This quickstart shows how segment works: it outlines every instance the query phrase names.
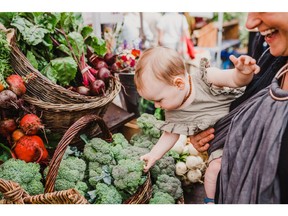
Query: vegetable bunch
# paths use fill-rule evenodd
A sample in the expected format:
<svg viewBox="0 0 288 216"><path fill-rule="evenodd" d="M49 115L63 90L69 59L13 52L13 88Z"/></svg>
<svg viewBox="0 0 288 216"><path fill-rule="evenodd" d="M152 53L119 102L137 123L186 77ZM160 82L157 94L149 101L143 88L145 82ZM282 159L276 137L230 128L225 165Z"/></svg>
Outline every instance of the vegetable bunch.
<svg viewBox="0 0 288 216"><path fill-rule="evenodd" d="M176 174L181 180L184 185L187 186L198 182L203 183L203 180L205 169L206 171L207 154L202 153L202 154L197 151L189 141L185 135L180 135L179 139L178 140L173 147L169 152L170 155L174 158L176 163L175 166Z"/></svg>
<svg viewBox="0 0 288 216"><path fill-rule="evenodd" d="M64 12L60 13L54 12L41 12L23 13L19 13L0 13L0 21L5 22L6 27L13 27L17 29L17 42L20 48L32 65L49 79L55 83L75 91L84 95L103 95L109 86L107 79L112 78L111 73L107 74L110 70L106 68L106 73L99 71L102 67L95 68L90 60L92 55L103 59L106 52L106 46L105 41L97 37L93 33L93 29L90 25L85 27L81 13L74 13ZM109 62L113 64L115 62Z"/></svg>

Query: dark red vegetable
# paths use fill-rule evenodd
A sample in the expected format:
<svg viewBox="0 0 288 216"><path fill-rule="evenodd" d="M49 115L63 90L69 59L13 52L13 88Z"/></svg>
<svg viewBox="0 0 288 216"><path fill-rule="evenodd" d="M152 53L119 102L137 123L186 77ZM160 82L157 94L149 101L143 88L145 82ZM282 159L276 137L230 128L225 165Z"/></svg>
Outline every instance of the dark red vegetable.
<svg viewBox="0 0 288 216"><path fill-rule="evenodd" d="M98 72L97 76L98 78L106 83L109 79L113 77L109 69L104 67L102 67Z"/></svg>
<svg viewBox="0 0 288 216"><path fill-rule="evenodd" d="M98 69L98 70L104 67L106 68L109 66L103 61L98 61L96 65L96 69Z"/></svg>
<svg viewBox="0 0 288 216"><path fill-rule="evenodd" d="M0 122L0 133L3 137L7 137L11 135L13 131L17 129L17 125L14 119L5 119L1 121Z"/></svg>
<svg viewBox="0 0 288 216"><path fill-rule="evenodd" d="M94 95L96 96L105 95L105 85L104 81L103 81L99 79L99 80L94 81L90 86L90 90L93 96Z"/></svg>
<svg viewBox="0 0 288 216"><path fill-rule="evenodd" d="M116 59L117 55L115 55L112 53L106 53L104 57L105 62L110 66L114 64L116 61Z"/></svg>
<svg viewBox="0 0 288 216"><path fill-rule="evenodd" d="M17 109L19 108L17 104L18 98L17 100L17 96L13 91L9 90L4 90L0 92L0 108L9 108L13 107Z"/></svg>

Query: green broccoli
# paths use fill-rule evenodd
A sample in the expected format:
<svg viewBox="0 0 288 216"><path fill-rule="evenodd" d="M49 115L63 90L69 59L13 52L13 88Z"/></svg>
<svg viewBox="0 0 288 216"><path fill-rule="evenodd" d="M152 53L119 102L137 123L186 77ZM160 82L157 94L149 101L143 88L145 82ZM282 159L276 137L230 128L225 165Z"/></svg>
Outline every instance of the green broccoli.
<svg viewBox="0 0 288 216"><path fill-rule="evenodd" d="M165 154L161 159L159 159L151 169L151 175L153 180L156 180L159 175L166 174L169 176L175 176L175 169L176 169L175 165L175 161L173 157L168 155L169 154Z"/></svg>
<svg viewBox="0 0 288 216"><path fill-rule="evenodd" d="M130 145L128 149L128 147L123 149L124 148L120 148L117 150L119 150L115 155L114 153L115 160L119 162L120 160L127 159L135 159L139 160L141 155L147 154L150 150L147 148L143 148L135 146Z"/></svg>
<svg viewBox="0 0 288 216"><path fill-rule="evenodd" d="M121 204L122 202L122 198L120 194L117 190L113 185L108 185L103 183L99 183L96 185L96 189L93 192L96 198L95 202L93 203L98 204ZM91 192L88 193L91 194Z"/></svg>
<svg viewBox="0 0 288 216"><path fill-rule="evenodd" d="M158 120L152 115L147 113L143 113L140 117L137 118L137 124L141 129L144 135L145 134L155 138L160 138L161 134L161 132L157 127L156 129L155 125Z"/></svg>
<svg viewBox="0 0 288 216"><path fill-rule="evenodd" d="M56 191L67 190L67 189L76 188L76 184L79 182L83 181L85 173L86 168L86 164L85 161L79 158L72 156L68 156L67 158L61 161L58 171L57 178L56 176L55 189ZM48 172L48 166L44 171L44 176L46 176Z"/></svg>
<svg viewBox="0 0 288 216"><path fill-rule="evenodd" d="M107 165L102 165L97 162L89 162L88 167L88 181L91 186L95 188L97 183L98 183L101 181L102 181L107 184L111 184L112 179L111 178L111 168Z"/></svg>
<svg viewBox="0 0 288 216"><path fill-rule="evenodd" d="M137 191L138 187L144 183L146 179L146 175L143 175L144 161L138 160L127 159L125 160L120 160L117 165L113 166L112 169L112 176L114 180L114 184L115 186L118 190L122 190L132 195Z"/></svg>
<svg viewBox="0 0 288 216"><path fill-rule="evenodd" d="M151 199L150 198L149 204L175 204L175 201L173 197L167 193L161 192L159 192L159 191L155 193Z"/></svg>
<svg viewBox="0 0 288 216"><path fill-rule="evenodd" d="M139 134L134 134L131 138L130 142L132 145L140 147L145 148L151 149L154 145L155 144L150 141L150 137L151 136L147 135L141 133L137 133Z"/></svg>
<svg viewBox="0 0 288 216"><path fill-rule="evenodd" d="M121 144L120 145L124 147L125 147L130 145L126 138L125 138L123 134L119 133L116 133L112 135L113 142L111 143L113 146Z"/></svg>
<svg viewBox="0 0 288 216"><path fill-rule="evenodd" d="M109 164L113 163L113 154L111 151L111 144L106 142L106 141L99 138L92 138L85 146L83 152L83 156L90 162L97 162L104 165L105 164L109 165Z"/></svg>
<svg viewBox="0 0 288 216"><path fill-rule="evenodd" d="M2 164L0 166L0 178L2 178L6 180L10 180L19 183L21 187L31 195L35 195L44 193L44 188L42 182L41 183L42 177L40 171L40 165L36 163L26 163L25 161L11 158Z"/></svg>
<svg viewBox="0 0 288 216"><path fill-rule="evenodd" d="M183 196L183 191L181 185L181 181L176 177L172 177L165 174L161 174L163 175L158 176L156 183L153 186L153 190L156 194L156 191L167 193L169 194L176 200Z"/></svg>
<svg viewBox="0 0 288 216"><path fill-rule="evenodd" d="M88 187L86 183L82 181L78 181L75 186L74 188L79 191L80 194L84 196L87 191L88 191Z"/></svg>

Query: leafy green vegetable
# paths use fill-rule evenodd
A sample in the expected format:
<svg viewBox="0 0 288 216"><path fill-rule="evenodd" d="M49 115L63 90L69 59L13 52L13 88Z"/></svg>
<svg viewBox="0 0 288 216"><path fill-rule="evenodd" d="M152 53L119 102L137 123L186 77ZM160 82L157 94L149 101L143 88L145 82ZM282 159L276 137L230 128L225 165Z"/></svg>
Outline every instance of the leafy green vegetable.
<svg viewBox="0 0 288 216"><path fill-rule="evenodd" d="M8 76L12 74L13 71L10 62L10 49L9 44L6 38L6 34L4 32L0 31L0 82L4 87L8 87L8 85L5 80Z"/></svg>
<svg viewBox="0 0 288 216"><path fill-rule="evenodd" d="M69 85L70 81L71 81L75 78L77 70L77 65L73 58L71 57L64 57L62 58L57 58L51 61L50 62L47 67L46 67L40 72L42 73L50 79L50 80L63 86Z"/></svg>

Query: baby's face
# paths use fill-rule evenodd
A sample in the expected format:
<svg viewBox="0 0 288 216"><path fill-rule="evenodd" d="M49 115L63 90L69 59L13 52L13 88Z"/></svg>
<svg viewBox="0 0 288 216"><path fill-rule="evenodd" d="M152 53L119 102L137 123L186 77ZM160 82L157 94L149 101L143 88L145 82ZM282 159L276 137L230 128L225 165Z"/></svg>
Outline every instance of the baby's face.
<svg viewBox="0 0 288 216"><path fill-rule="evenodd" d="M143 73L142 77L144 85L141 89L138 90L139 95L145 99L148 100L153 101L156 108L161 108L166 110L170 110L177 109L181 104L185 95L185 91L181 90L176 86L171 84L171 85L168 84L158 79L152 75L149 75L149 73Z"/></svg>

